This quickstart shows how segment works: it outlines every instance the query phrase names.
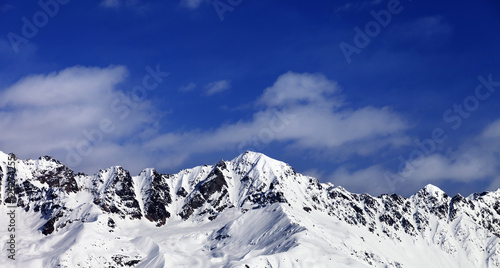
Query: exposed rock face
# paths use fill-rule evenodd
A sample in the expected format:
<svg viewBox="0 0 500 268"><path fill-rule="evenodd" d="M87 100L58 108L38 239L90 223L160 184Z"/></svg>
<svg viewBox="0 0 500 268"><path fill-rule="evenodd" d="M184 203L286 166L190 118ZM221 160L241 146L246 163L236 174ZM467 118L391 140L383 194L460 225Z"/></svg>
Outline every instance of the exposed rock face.
<svg viewBox="0 0 500 268"><path fill-rule="evenodd" d="M353 225L365 226L372 232L380 232L389 236L393 231L402 230L406 233L415 236L428 228L430 218L434 217L443 222L450 222L461 216L466 216L495 235L500 237L500 197L496 192L476 194L468 198L458 195L451 198L437 188L430 185L424 188L408 199L394 194L375 197L365 194L353 194L340 187L320 183L315 179L299 175L289 166L256 153L248 152L231 161L221 161L213 166L205 166L183 171L177 175L160 174L154 169L145 170L140 175L142 186L138 186L127 170L117 167L103 170L92 176L77 174L58 161L48 156L41 157L37 160L20 161L32 175L17 181L18 205L28 211L40 212L47 222L42 228L43 233L51 234L57 227L56 223L74 210L65 206L65 202L78 192L89 192L93 197L93 203L104 212L118 215L122 218L137 219L144 217L158 226L164 225L173 214L186 220L195 215L206 215L210 220L228 208L239 207L243 210L258 207L264 207L274 203L281 203L293 206L300 203L300 208L309 212L313 210L323 211L333 217ZM59 226L64 226L69 222L82 219L68 219Z"/></svg>
<svg viewBox="0 0 500 268"><path fill-rule="evenodd" d="M100 190L98 191L94 191L95 196L94 199L94 204L98 205L103 211L120 215L123 219L128 216L131 219L139 219L143 216L135 195L132 178L129 173L129 172L120 167L115 167L99 173L94 181L94 185L98 185Z"/></svg>
<svg viewBox="0 0 500 268"><path fill-rule="evenodd" d="M149 221L157 222L157 226L165 225L166 220L172 215L166 210L166 206L172 203L170 189L167 183L168 175L161 175L156 172L156 170L153 170L150 175L152 179L149 188L144 192L145 196L144 205L145 216Z"/></svg>
<svg viewBox="0 0 500 268"><path fill-rule="evenodd" d="M203 213L208 213L215 217L216 211L222 211L228 204L221 204L221 202L228 194L227 188L228 186L224 176L222 170L227 169L224 162L220 162L208 175L204 181L200 182L186 199L185 205L183 207L180 216L184 219L186 219L193 214L194 210L201 207L207 203L210 207L209 209L204 211Z"/></svg>
<svg viewBox="0 0 500 268"><path fill-rule="evenodd" d="M48 162L54 165L50 168L46 169L40 169L38 168L33 170L33 177L37 178L41 183L47 183L49 187L54 187L63 189L67 193L74 192L78 192L78 187L75 179L73 171L68 168L58 161L49 156L44 156L39 158L41 163Z"/></svg>

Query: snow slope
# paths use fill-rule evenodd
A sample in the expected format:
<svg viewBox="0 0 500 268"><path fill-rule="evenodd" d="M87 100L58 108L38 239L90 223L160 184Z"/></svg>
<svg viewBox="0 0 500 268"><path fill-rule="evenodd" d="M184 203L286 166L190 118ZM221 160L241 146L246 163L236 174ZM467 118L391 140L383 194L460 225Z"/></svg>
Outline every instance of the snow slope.
<svg viewBox="0 0 500 268"><path fill-rule="evenodd" d="M47 156L34 160L16 160L16 190L18 197L16 215L16 261L8 260L5 254L8 244L2 243L4 258L0 267L455 267L500 267L499 241L500 231L500 192L486 192L465 197L459 195L452 197L430 184L408 199L394 194L375 197L365 194L354 194L328 183L319 183L316 179L296 173L289 165L255 152L247 152L231 160L184 170L176 174L159 174L155 169L144 169L137 177L120 167L112 167L92 175L76 174L58 161ZM0 152L1 197L4 201L5 193L7 155ZM0 236L5 241L10 233L2 227ZM7 217L1 216L0 227L8 225ZM8 208L2 203L0 214L6 215Z"/></svg>

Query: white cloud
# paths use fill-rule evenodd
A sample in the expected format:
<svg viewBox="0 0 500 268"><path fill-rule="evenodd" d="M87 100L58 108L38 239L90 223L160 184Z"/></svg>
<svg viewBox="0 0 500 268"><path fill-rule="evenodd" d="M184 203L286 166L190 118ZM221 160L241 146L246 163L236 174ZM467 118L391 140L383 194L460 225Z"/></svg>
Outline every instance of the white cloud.
<svg viewBox="0 0 500 268"><path fill-rule="evenodd" d="M493 142L498 141L498 140L500 137L500 119L498 120L497 120L488 125L482 133L480 137L484 139L489 141L487 142Z"/></svg>
<svg viewBox="0 0 500 268"><path fill-rule="evenodd" d="M126 104L127 97L115 88L127 77L127 69L121 66L113 66L106 68L89 68L79 66L44 75L33 75L22 79L13 85L0 91L0 128L3 132L0 136L0 150L15 152L22 158L36 158L41 155L51 155L62 161L78 170L94 173L99 168L104 168L117 164L116 160L123 159L122 165L136 168L138 164L143 166L147 164L148 159L130 159L136 146L130 138L141 135L143 127L153 123L154 117L151 113L150 105L146 100L131 107ZM84 144L91 144L90 153L86 149L84 155L79 153L80 161L71 161L71 151L76 151L79 143ZM111 126L100 127L103 122L111 122ZM124 152L130 153L126 158ZM114 129L108 132L108 128Z"/></svg>
<svg viewBox="0 0 500 268"><path fill-rule="evenodd" d="M229 81L225 80L218 80L220 81L216 81L212 82L205 86L206 90L206 94L209 96L225 91L231 88L231 84Z"/></svg>
<svg viewBox="0 0 500 268"><path fill-rule="evenodd" d="M262 108L254 113L251 120L241 121L223 125L211 130L164 134L152 140L146 144L148 149L164 151L164 155L172 155L174 159L165 159L164 164L171 168L172 163L178 162L194 154L227 150L243 151L247 149L259 151L272 142L287 142L301 150L336 151L345 154L367 154L375 152L383 146L399 146L405 143L401 132L408 128L401 116L387 108L366 107L355 110L340 105L339 97L333 98L330 94L337 91L336 84L322 75L302 74L289 72L279 77L275 84L266 90L258 102Z"/></svg>
<svg viewBox="0 0 500 268"><path fill-rule="evenodd" d="M334 152L345 156L354 155L372 155L389 146L398 147L408 143L403 131L407 128L404 118L387 108L365 107L354 109L343 103L337 84L320 74L294 73L290 72L283 75L257 99L257 109L250 119L218 125L212 129L177 131L157 133L157 112L146 99L136 103L116 88L126 79L127 69L121 66L113 66L106 68L89 68L79 66L44 75L34 75L24 78L0 92L0 129L4 130L0 138L0 148L5 151L17 153L23 158L49 154L71 166L75 153L82 144L91 144L91 153L77 155L82 157L75 170L92 173L101 168L106 168L112 165L121 165L135 173L146 167L167 168L176 169L195 155L226 151L232 151L236 154L246 149L260 151L271 143L287 144L297 150L312 150L317 153ZM101 120L111 121L114 130L106 133L99 129ZM228 86L216 86L218 92Z"/></svg>
<svg viewBox="0 0 500 268"><path fill-rule="evenodd" d="M374 165L366 168L353 171L349 171L346 167L341 167L336 170L331 176L325 179L331 181L336 185L341 186L345 188L349 191L359 193L365 193L367 192L375 195L385 193L390 193L391 191L390 187L384 179L384 174L386 171L382 166L378 165Z"/></svg>
<svg viewBox="0 0 500 268"><path fill-rule="evenodd" d="M412 162L402 157L401 169L396 172L380 165L373 166L363 169L351 171L344 167L340 168L330 177L335 184L345 185L359 192L366 191L377 194L392 192L397 192L401 194L410 194L429 183L437 184L443 181L451 181L463 183L469 183L481 180L490 180L489 190L496 190L500 184L500 138L500 119L491 123L481 132L477 136L462 144L455 150L444 152L433 152L426 154L418 148L413 151L415 158Z"/></svg>
<svg viewBox="0 0 500 268"><path fill-rule="evenodd" d="M406 169L411 175L406 179L424 181L437 181L447 179L466 182L484 178L492 174L494 166L489 166L486 160L481 158L476 158L476 156L464 155L461 158L459 154L446 155L438 154L434 154L412 162L407 162Z"/></svg>
<svg viewBox="0 0 500 268"><path fill-rule="evenodd" d="M458 159L452 159L454 156L446 156L439 154L433 154L433 155L420 159L418 164L411 167L406 169L402 173L397 173L381 165L373 165L368 167L355 170L350 170L344 166L337 169L331 176L326 178L336 184L344 187L351 191L360 193L365 192L375 195L386 193L396 193L404 195L414 194L419 189L427 184L437 184L444 180L459 182L472 182L476 180L484 179L495 174L495 166L489 166L484 162L478 159L470 158L466 156Z"/></svg>
<svg viewBox="0 0 500 268"><path fill-rule="evenodd" d="M407 174L408 179L426 181L436 181L448 179L458 181L467 182L490 178L497 175L500 170L500 119L491 123L480 133L472 139L460 145L456 150L445 153L434 153L411 161L407 161L405 169L402 171Z"/></svg>
<svg viewBox="0 0 500 268"><path fill-rule="evenodd" d="M22 108L38 108L43 107L74 106L80 103L88 104L98 94L108 95L114 90L112 86L123 80L127 75L127 70L123 67L119 66L105 69L96 68L74 67L66 69L58 73L53 73L46 75L33 75L23 79L3 92L0 101L0 106L12 106Z"/></svg>
<svg viewBox="0 0 500 268"><path fill-rule="evenodd" d="M329 100L329 97L334 93L338 91L338 88L336 82L330 81L320 74L311 74L305 73L301 75L291 72L289 72L280 76L273 86L266 89L259 102L267 106L277 106L294 105L302 102L313 103L319 103L325 100Z"/></svg>

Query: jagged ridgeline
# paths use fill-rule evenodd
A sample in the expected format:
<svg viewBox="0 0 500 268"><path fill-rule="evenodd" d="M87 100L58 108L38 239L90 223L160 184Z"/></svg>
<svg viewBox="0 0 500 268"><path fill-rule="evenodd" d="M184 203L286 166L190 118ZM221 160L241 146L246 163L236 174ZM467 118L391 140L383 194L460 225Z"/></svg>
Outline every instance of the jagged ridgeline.
<svg viewBox="0 0 500 268"><path fill-rule="evenodd" d="M23 227L32 237L20 237L19 247L35 242L55 253L32 252L18 257L28 265L38 262L63 267L92 267L116 266L125 265L140 267L177 267L190 264L194 267L334 267L349 267L353 264L363 267L420 267L437 262L428 256L440 259L437 263L459 267L494 267L500 265L499 247L500 225L500 193L496 192L450 197L436 187L428 185L409 198L394 194L375 197L365 194L353 194L342 188L296 173L291 166L258 153L246 152L232 160L183 170L176 174L159 174L155 169L145 169L135 177L118 165L91 175L74 172L55 159L45 156L35 160L16 160L16 192L20 218L30 219L31 223ZM2 198L5 199L5 185L8 155L0 153L0 174L2 178ZM73 237L74 241L54 243L49 241L66 241L64 237ZM100 243L86 241L91 237ZM77 255L73 250L82 250Z"/></svg>

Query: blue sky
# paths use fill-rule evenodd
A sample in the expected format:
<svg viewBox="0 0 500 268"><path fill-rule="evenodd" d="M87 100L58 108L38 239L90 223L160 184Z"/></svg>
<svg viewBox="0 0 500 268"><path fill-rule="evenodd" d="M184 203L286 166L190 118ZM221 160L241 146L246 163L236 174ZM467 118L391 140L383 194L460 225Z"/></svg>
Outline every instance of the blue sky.
<svg viewBox="0 0 500 268"><path fill-rule="evenodd" d="M316 1L181 0L171 1L111 0L97 1L55 0L25 1L6 0L0 3L0 121L0 151L16 153L20 158L37 158L41 155L52 155L75 170L91 174L112 165L122 165L134 174L147 167L154 167L166 174L197 165L215 163L221 159L231 159L246 150L258 151L292 165L297 171L357 192L410 194L431 182L452 195L458 192L467 195L475 191L494 190L500 187L500 52L500 4L496 1L408 1Z"/></svg>

